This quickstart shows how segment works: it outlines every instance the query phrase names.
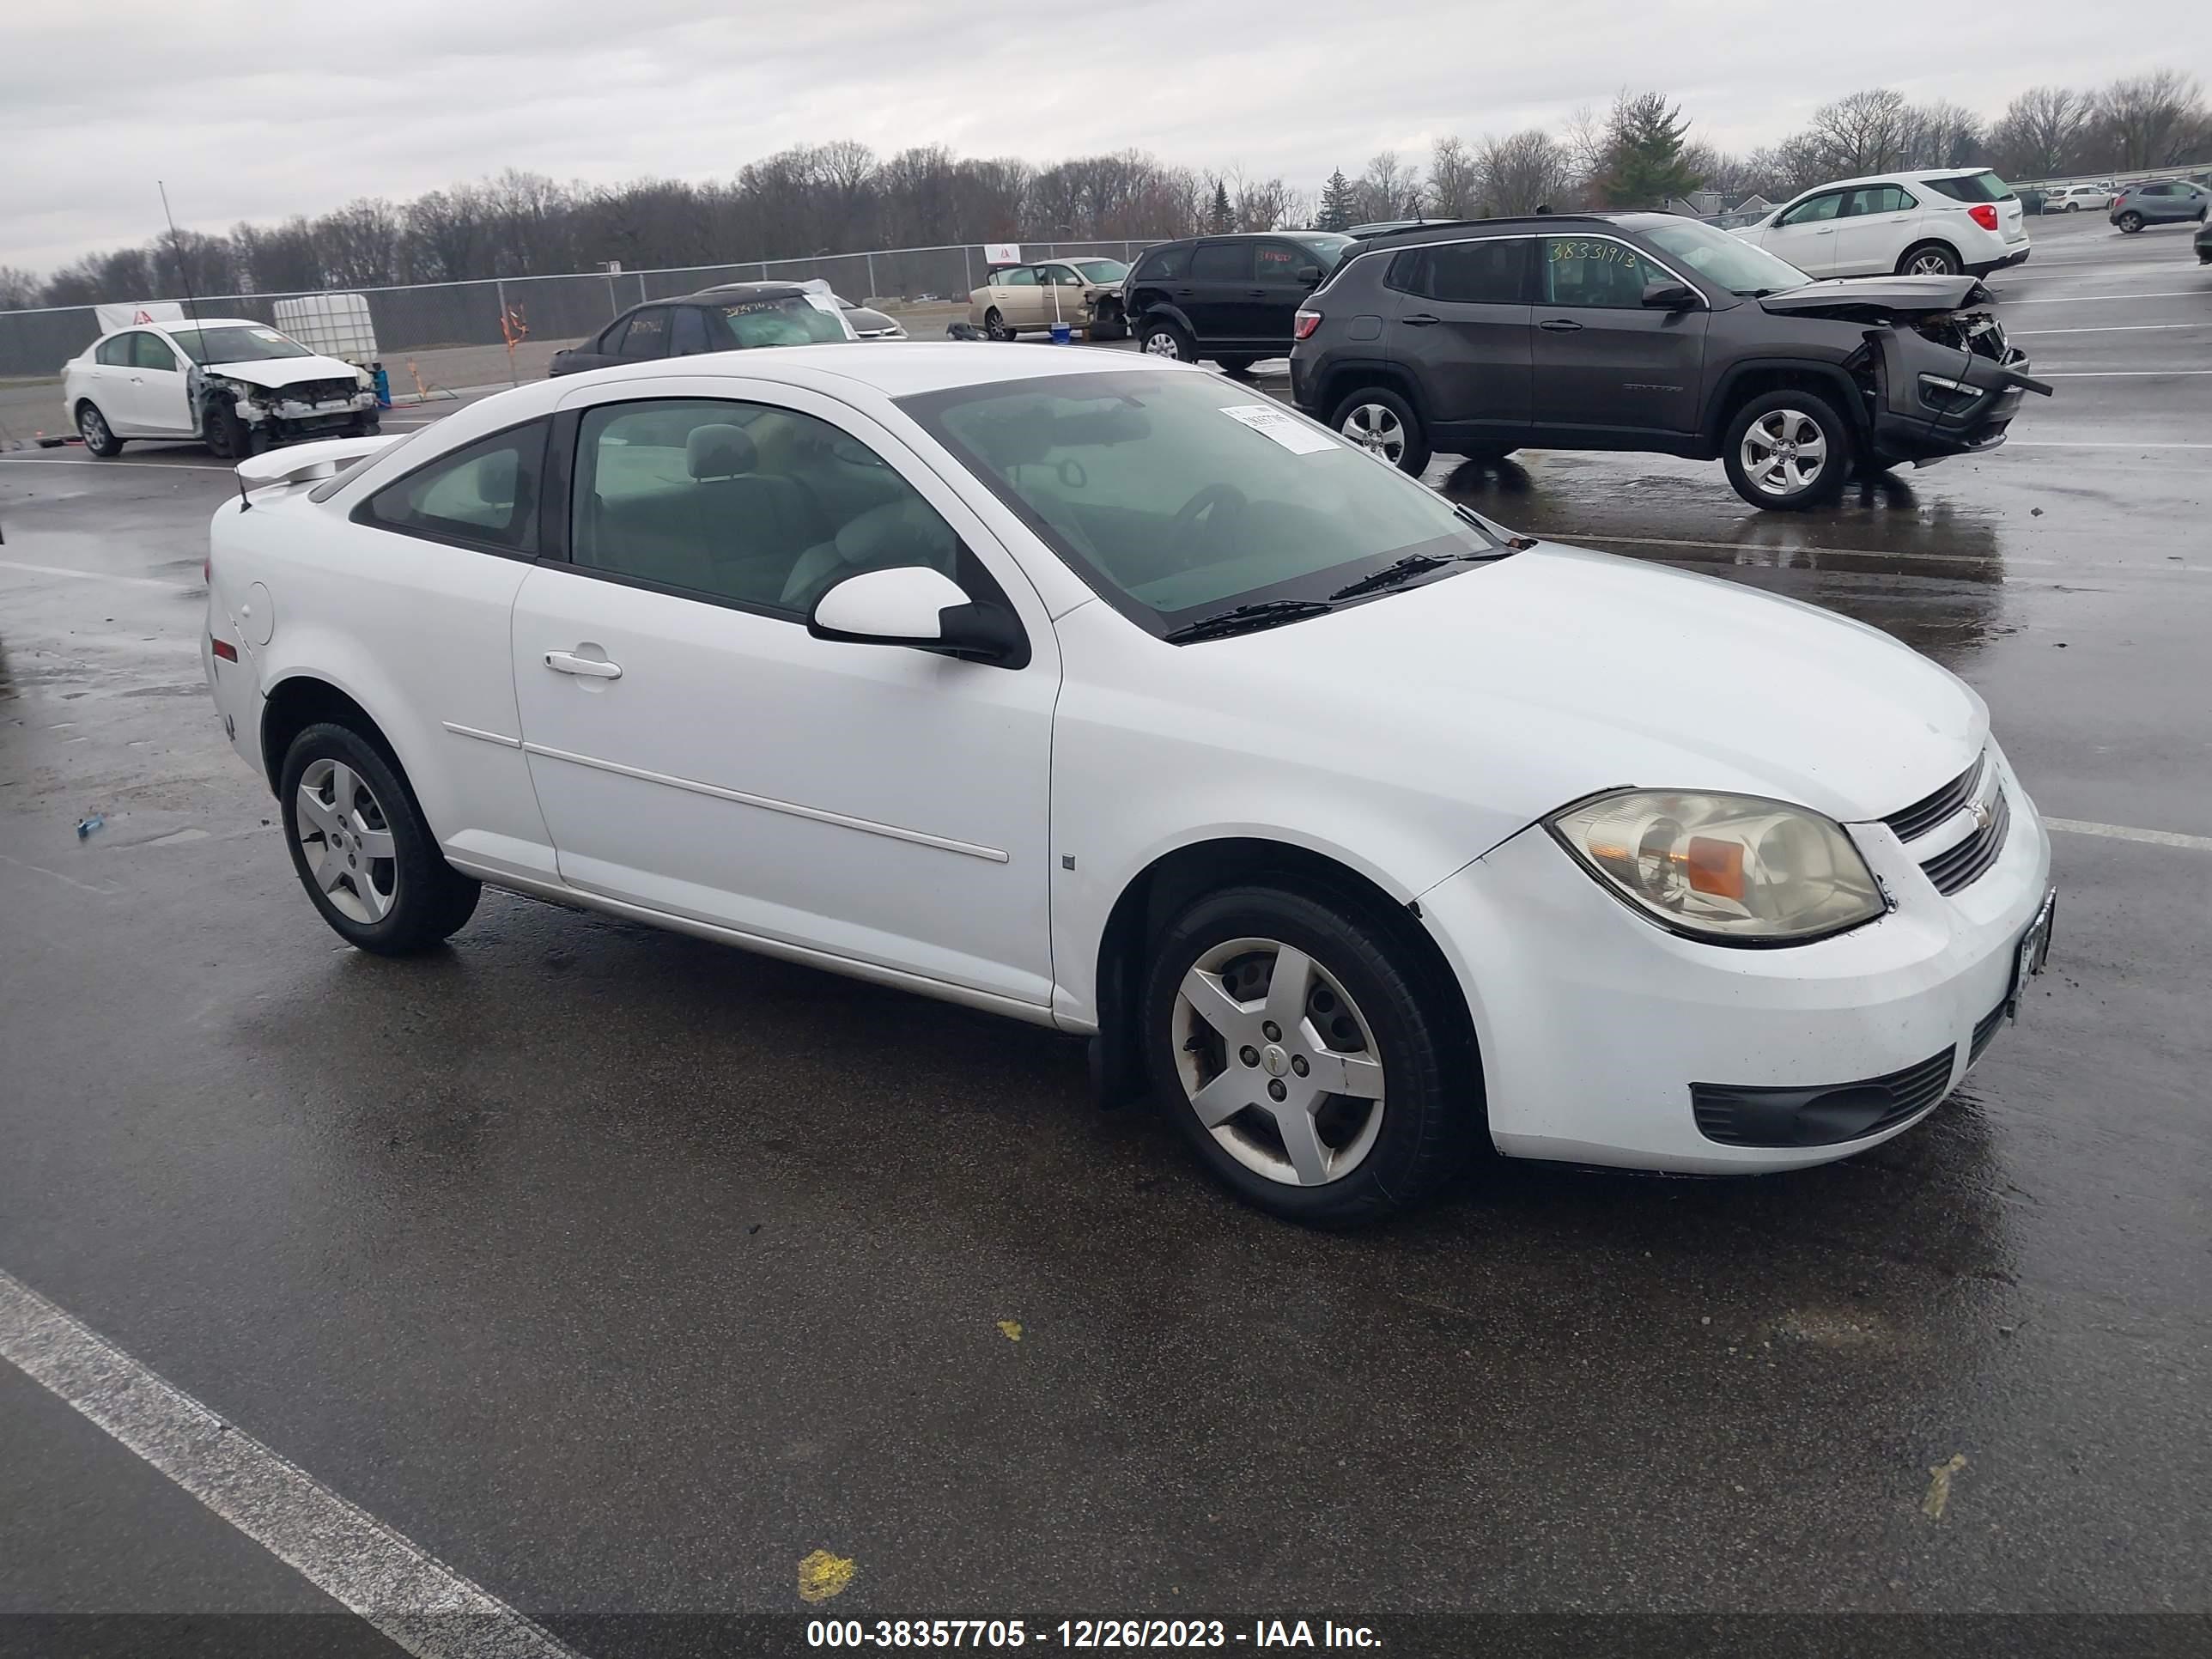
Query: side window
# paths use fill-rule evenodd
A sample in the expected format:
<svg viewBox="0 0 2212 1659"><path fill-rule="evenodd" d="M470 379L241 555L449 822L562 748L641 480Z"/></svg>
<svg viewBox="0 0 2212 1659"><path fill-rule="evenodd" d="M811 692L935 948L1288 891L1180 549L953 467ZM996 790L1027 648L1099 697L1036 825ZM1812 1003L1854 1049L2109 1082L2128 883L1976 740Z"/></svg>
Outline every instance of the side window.
<svg viewBox="0 0 2212 1659"><path fill-rule="evenodd" d="M1848 193L1840 213L1841 217L1863 216L1901 211L1916 204L1902 189L1894 185L1876 185L1859 188Z"/></svg>
<svg viewBox="0 0 2212 1659"><path fill-rule="evenodd" d="M1602 238L1547 237L1544 239L1544 299L1555 306L1614 308L1640 308L1644 287L1650 281L1674 281L1672 277L1623 243Z"/></svg>
<svg viewBox="0 0 2212 1659"><path fill-rule="evenodd" d="M1516 238L1466 243L1438 245L1407 252L1413 256L1402 286L1410 293L1449 303L1526 304L1526 267L1530 240Z"/></svg>
<svg viewBox="0 0 2212 1659"><path fill-rule="evenodd" d="M1778 226L1795 226L1832 219L1838 216L1842 202L1842 192L1830 191L1809 198L1789 210L1778 222Z"/></svg>
<svg viewBox="0 0 2212 1659"><path fill-rule="evenodd" d="M178 367L175 353L163 340L150 332L140 331L133 335L133 365L140 369L173 373Z"/></svg>
<svg viewBox="0 0 2212 1659"><path fill-rule="evenodd" d="M129 366L132 363L133 343L137 336L131 332L115 336L101 343L96 351L96 362L106 366Z"/></svg>
<svg viewBox="0 0 2212 1659"><path fill-rule="evenodd" d="M927 564L959 579L961 548L956 533L900 474L856 439L835 426L797 411L733 400L669 399L596 405L580 422L572 508L571 557L578 567L794 619L804 619L823 592L856 570Z"/></svg>
<svg viewBox="0 0 2212 1659"><path fill-rule="evenodd" d="M708 350L708 336L702 314L696 307L681 307L673 311L672 355L700 355Z"/></svg>
<svg viewBox="0 0 2212 1659"><path fill-rule="evenodd" d="M1034 287L1037 285L1036 272L1032 267L1017 267L996 272L992 279L994 285L1006 287Z"/></svg>
<svg viewBox="0 0 2212 1659"><path fill-rule="evenodd" d="M1311 255L1287 244L1261 243L1255 249L1256 278L1262 284L1289 285L1295 283L1297 271L1303 265L1313 265L1318 263Z"/></svg>
<svg viewBox="0 0 2212 1659"><path fill-rule="evenodd" d="M1071 268L1061 264L1041 268L1041 272L1048 285L1066 288L1079 288L1083 286L1082 277Z"/></svg>
<svg viewBox="0 0 2212 1659"><path fill-rule="evenodd" d="M1250 282L1253 278L1253 250L1251 243L1220 243L1202 244L1195 252L1191 261L1190 275L1194 280L1206 282Z"/></svg>
<svg viewBox="0 0 2212 1659"><path fill-rule="evenodd" d="M1173 246L1152 251L1144 255L1135 274L1137 282L1152 282L1176 280L1185 276L1188 270L1191 249L1188 244Z"/></svg>
<svg viewBox="0 0 2212 1659"><path fill-rule="evenodd" d="M400 532L485 545L504 551L532 556L537 549L538 511L546 423L538 422L488 437L432 463L382 489L356 510L356 521Z"/></svg>
<svg viewBox="0 0 2212 1659"><path fill-rule="evenodd" d="M659 358L666 353L670 314L666 307L653 307L634 313L614 354L627 361L641 361Z"/></svg>

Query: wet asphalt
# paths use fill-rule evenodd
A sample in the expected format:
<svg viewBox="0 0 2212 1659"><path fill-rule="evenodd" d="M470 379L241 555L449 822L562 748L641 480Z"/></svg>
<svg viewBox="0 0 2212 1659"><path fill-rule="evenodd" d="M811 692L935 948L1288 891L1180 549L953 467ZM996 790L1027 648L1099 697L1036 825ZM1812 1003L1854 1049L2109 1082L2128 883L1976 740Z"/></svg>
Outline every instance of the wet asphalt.
<svg viewBox="0 0 2212 1659"><path fill-rule="evenodd" d="M1956 1097L1908 1135L1842 1165L1753 1181L1674 1181L1492 1161L1424 1214L1366 1237L1307 1234L1241 1209L1200 1178L1154 1114L1091 1105L1082 1048L1044 1032L674 936L493 894L445 953L391 963L342 947L296 890L266 790L227 750L199 680L204 520L228 475L191 448L136 445L114 465L68 450L0 465L0 1266L455 1568L594 1654L644 1642L592 1616L635 1611L798 1611L796 1563L817 1548L855 1562L839 1616L1229 1616L1498 1611L2207 1613L2212 1552L2212 848L2061 833L2053 967ZM1759 514L1708 464L1559 453L1435 471L1431 482L1514 526L1756 585L1882 626L1969 679L2046 817L2204 838L2212 822L2212 286L2179 228L2123 240L2100 221L2036 224L2037 259L1995 280L2006 323L2059 392L2027 408L2004 450L1863 487L1819 515ZM0 1612L309 1609L316 1593L4 1364L0 1374ZM1929 1515L1930 1469L1960 1455L1944 1510Z"/></svg>

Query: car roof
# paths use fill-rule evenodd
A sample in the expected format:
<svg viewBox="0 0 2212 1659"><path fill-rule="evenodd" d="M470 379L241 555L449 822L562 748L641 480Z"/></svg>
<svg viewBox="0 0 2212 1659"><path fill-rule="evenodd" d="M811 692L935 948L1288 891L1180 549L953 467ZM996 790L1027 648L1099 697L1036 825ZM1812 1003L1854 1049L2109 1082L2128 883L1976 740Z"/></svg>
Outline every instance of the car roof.
<svg viewBox="0 0 2212 1659"><path fill-rule="evenodd" d="M196 318L188 316L185 318L155 320L131 324L108 331L112 334L149 329L159 331L224 326L244 326L266 329L280 333L274 325L258 319L210 316Z"/></svg>
<svg viewBox="0 0 2212 1659"><path fill-rule="evenodd" d="M1431 221L1367 238L1362 253L1388 248L1423 246L1431 241L1469 240L1469 232L1519 235L1551 227L1597 224L1615 225L1632 230L1674 219L1677 216L1652 213L1577 214L1521 215L1484 219Z"/></svg>
<svg viewBox="0 0 2212 1659"><path fill-rule="evenodd" d="M1791 201L1827 191L1875 184L1905 181L1927 182L1974 177L1994 170L1987 166L1923 169L1897 169L1875 174L1826 181L1797 192Z"/></svg>
<svg viewBox="0 0 2212 1659"><path fill-rule="evenodd" d="M800 297L811 291L795 283L769 280L713 285L686 295L672 296L665 300L647 301L643 303L672 303L690 301L705 301L734 296L760 298Z"/></svg>

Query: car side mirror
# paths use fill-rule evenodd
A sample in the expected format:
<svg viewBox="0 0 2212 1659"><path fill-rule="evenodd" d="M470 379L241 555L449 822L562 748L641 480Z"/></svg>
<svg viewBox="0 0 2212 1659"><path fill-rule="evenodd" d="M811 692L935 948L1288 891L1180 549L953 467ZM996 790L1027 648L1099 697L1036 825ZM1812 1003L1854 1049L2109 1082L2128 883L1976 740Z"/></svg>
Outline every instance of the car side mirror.
<svg viewBox="0 0 2212 1659"><path fill-rule="evenodd" d="M1696 289L1683 283L1656 280L1644 284L1641 302L1644 307L1678 311L1693 308L1700 302Z"/></svg>
<svg viewBox="0 0 2212 1659"><path fill-rule="evenodd" d="M932 566L906 566L858 571L830 587L817 600L808 620L808 632L815 638L844 642L902 646L984 662L1013 665L1027 657L1027 641L1018 620L1000 604L974 601L958 584Z"/></svg>
<svg viewBox="0 0 2212 1659"><path fill-rule="evenodd" d="M1322 272L1317 265L1309 264L1298 267L1295 274L1295 279L1301 284L1310 288L1317 286L1322 280Z"/></svg>

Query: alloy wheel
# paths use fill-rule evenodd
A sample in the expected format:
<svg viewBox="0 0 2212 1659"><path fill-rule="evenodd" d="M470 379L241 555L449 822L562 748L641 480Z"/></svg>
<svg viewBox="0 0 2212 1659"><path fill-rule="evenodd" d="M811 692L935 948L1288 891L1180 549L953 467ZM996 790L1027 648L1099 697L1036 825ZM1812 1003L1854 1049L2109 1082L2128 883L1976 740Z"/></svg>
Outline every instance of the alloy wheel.
<svg viewBox="0 0 2212 1659"><path fill-rule="evenodd" d="M1952 265L1948 255L1931 250L1923 252L1915 258L1910 266L1910 273L1918 275L1945 276L1952 274Z"/></svg>
<svg viewBox="0 0 2212 1659"><path fill-rule="evenodd" d="M1346 417L1340 428L1341 435L1395 465L1399 463L1406 449L1407 433L1397 414L1385 404L1370 403L1358 405Z"/></svg>
<svg viewBox="0 0 2212 1659"><path fill-rule="evenodd" d="M1818 422L1802 410L1785 408L1768 411L1750 423L1741 443L1739 458L1742 471L1762 494L1779 498L1795 495L1811 487L1820 476L1828 461L1828 439Z"/></svg>
<svg viewBox="0 0 2212 1659"><path fill-rule="evenodd" d="M295 833L317 887L340 914L358 923L373 926L389 914L399 896L395 843L389 820L380 803L361 775L342 762L325 758L312 762L302 773L295 804Z"/></svg>
<svg viewBox="0 0 2212 1659"><path fill-rule="evenodd" d="M1241 937L1212 946L1186 973L1176 996L1172 1035L1177 1073L1191 1109L1218 1144L1246 1169L1284 1185L1316 1187L1341 1180L1362 1164L1376 1143L1384 1113L1384 1068L1372 1027L1336 976L1304 951L1274 939Z"/></svg>
<svg viewBox="0 0 2212 1659"><path fill-rule="evenodd" d="M105 447L110 441L111 434L99 410L88 404L79 411L78 426L80 434L88 447L96 450Z"/></svg>

